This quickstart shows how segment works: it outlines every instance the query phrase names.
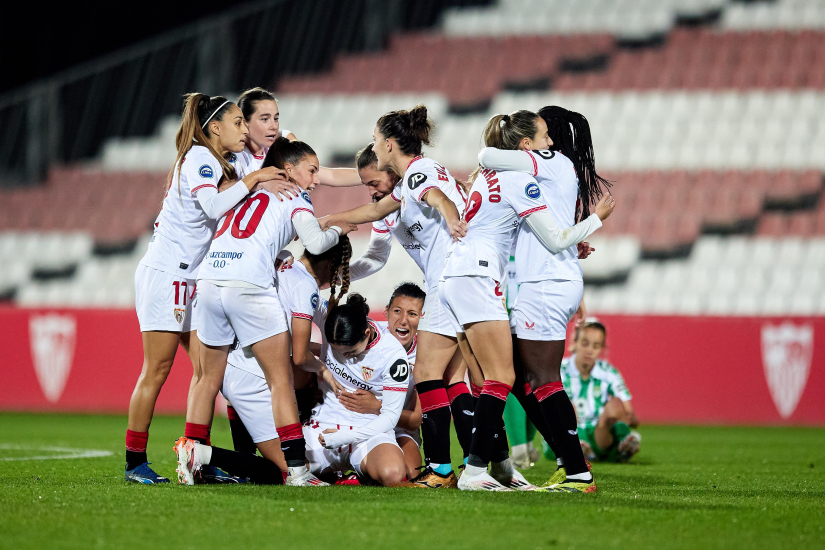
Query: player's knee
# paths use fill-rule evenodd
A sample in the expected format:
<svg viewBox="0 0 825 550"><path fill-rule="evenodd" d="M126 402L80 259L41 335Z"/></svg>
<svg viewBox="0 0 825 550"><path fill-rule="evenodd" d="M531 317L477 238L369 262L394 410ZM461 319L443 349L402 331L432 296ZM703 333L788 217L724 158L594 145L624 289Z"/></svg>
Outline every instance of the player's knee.
<svg viewBox="0 0 825 550"><path fill-rule="evenodd" d="M509 372L498 375L498 381L511 387L513 387L515 380L515 375L513 372Z"/></svg>
<svg viewBox="0 0 825 550"><path fill-rule="evenodd" d="M386 486L401 482L404 478L406 474L406 467L404 463L399 461L394 461L387 464L383 464L379 469L378 475L379 479L378 480L381 484Z"/></svg>
<svg viewBox="0 0 825 550"><path fill-rule="evenodd" d="M171 370L173 364L173 360L165 360L161 361L146 361L144 368L144 378L154 383L163 384L167 378Z"/></svg>
<svg viewBox="0 0 825 550"><path fill-rule="evenodd" d="M605 405L604 412L603 414L614 421L619 421L624 419L625 415L624 407L622 401L619 399L614 397L608 401Z"/></svg>

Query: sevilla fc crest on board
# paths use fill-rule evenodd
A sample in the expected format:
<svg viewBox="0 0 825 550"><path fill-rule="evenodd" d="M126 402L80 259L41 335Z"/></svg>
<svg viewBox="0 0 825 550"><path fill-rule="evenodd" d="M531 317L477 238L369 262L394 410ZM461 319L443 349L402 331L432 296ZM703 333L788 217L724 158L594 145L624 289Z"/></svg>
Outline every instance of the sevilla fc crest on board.
<svg viewBox="0 0 825 550"><path fill-rule="evenodd" d="M362 366L361 368L363 380L367 381L371 378L374 372L374 369L369 368L365 366Z"/></svg>
<svg viewBox="0 0 825 550"><path fill-rule="evenodd" d="M786 322L780 325L763 325L761 332L762 360L769 389L774 402L782 418L788 419L795 410L804 391L809 376L813 350L814 329L809 325L796 325L790 322Z"/></svg>
<svg viewBox="0 0 825 550"><path fill-rule="evenodd" d="M62 394L72 366L76 340L76 321L73 316L50 313L42 315L32 315L29 320L29 335L33 361L37 377L44 394L49 401L53 403L58 402Z"/></svg>

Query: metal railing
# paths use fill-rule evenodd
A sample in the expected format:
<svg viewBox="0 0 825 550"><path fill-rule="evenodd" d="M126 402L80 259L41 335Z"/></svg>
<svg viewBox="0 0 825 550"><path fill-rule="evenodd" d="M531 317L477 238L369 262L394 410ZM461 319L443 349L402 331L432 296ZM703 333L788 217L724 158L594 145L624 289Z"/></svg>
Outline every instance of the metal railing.
<svg viewBox="0 0 825 550"><path fill-rule="evenodd" d="M391 31L432 26L445 6L489 3L489 0L262 0L191 24L62 72L54 76L0 96L0 185L34 184L44 179L50 165L76 162L96 156L107 137L149 136L164 116L180 112L182 94L195 90L213 95L258 86L272 87L279 77L288 74L319 71L329 67L339 52L381 49Z"/></svg>

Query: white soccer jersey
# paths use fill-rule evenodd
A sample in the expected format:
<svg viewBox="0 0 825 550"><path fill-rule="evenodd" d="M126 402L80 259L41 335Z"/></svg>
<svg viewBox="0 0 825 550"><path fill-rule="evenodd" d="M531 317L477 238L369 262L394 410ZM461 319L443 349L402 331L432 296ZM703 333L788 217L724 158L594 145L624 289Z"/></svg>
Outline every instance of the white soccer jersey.
<svg viewBox="0 0 825 550"><path fill-rule="evenodd" d="M267 289L274 285L276 255L296 237L296 232L291 219L297 212L305 211L314 215L314 210L307 191L289 201L281 201L267 191L261 190L250 196L223 217L199 274L199 279L222 281L243 281Z"/></svg>
<svg viewBox="0 0 825 550"><path fill-rule="evenodd" d="M217 220L210 219L200 206L199 195L202 199L216 195L219 182L223 174L223 169L218 159L212 155L206 147L193 145L181 161L179 177L176 166L171 184L164 198L161 210L155 222L154 234L146 254L140 263L154 269L184 277L196 277L201 263L208 249L216 228Z"/></svg>
<svg viewBox="0 0 825 550"><path fill-rule="evenodd" d="M412 346L407 352L407 359L409 364L410 370L409 384L404 405L404 410L414 410L416 405L415 384L413 374L416 357L417 343L417 334L413 340ZM388 323L385 321L378 321L374 323L380 327L384 335L394 338L388 327Z"/></svg>
<svg viewBox="0 0 825 550"><path fill-rule="evenodd" d="M372 230L377 233L390 235L398 240L404 249L422 270L424 269L422 262L421 251L421 244L412 237L412 233L407 231L405 226L400 221L400 211L392 213L383 219L372 223Z"/></svg>
<svg viewBox="0 0 825 550"><path fill-rule="evenodd" d="M575 226L575 217L576 205L579 193L578 178L572 162L559 151L542 151L525 151L524 154L529 155L533 163L534 173L544 199L558 226L563 229ZM518 283L556 279L582 281L582 272L578 259L578 251L575 245L555 255L545 247L527 224L523 224L519 231L516 252L516 271Z"/></svg>
<svg viewBox="0 0 825 550"><path fill-rule="evenodd" d="M460 213L466 205L463 194L455 180L446 169L432 159L419 156L411 161L400 184L393 191L392 198L401 203L400 218L406 236L420 245L419 254L419 265L424 273L428 291L436 287L441 277L448 249L453 240L445 221L434 207L427 204L423 198L430 189L439 188L455 205Z"/></svg>
<svg viewBox="0 0 825 550"><path fill-rule="evenodd" d="M238 177L239 179L257 170L261 169L262 165L269 150L269 147L263 148L260 154L256 155L251 152L248 147L245 146L243 151L237 155L237 160L236 169L238 172ZM286 137L291 132L287 130L279 130L278 137Z"/></svg>
<svg viewBox="0 0 825 550"><path fill-rule="evenodd" d="M468 224L467 235L459 241L453 243L444 268L443 278L461 276L487 276L498 282L502 281L514 238L523 218L533 213L547 208L536 180L528 175L513 171L498 172L488 169L483 169L473 183L464 217Z"/></svg>
<svg viewBox="0 0 825 550"><path fill-rule="evenodd" d="M341 361L337 358L327 343L323 359L327 368L333 373L337 382L347 391L353 392L358 389L370 391L383 403L386 392L407 392L411 374L406 352L403 347L397 340L370 320L377 337L369 344L365 353L358 357ZM365 426L377 417L349 411L341 404L333 390L321 380L320 385L324 395L323 402L313 410L312 419L321 423L358 427Z"/></svg>
<svg viewBox="0 0 825 550"><path fill-rule="evenodd" d="M296 317L310 320L323 332L328 306L328 301L321 298L319 289L315 280L306 269L302 262L296 261L290 266L286 264L279 269L277 281L278 295L280 301L286 313L290 334L292 330L292 320ZM264 378L263 372L249 347L245 348L236 347L231 349L228 358L228 363L251 374Z"/></svg>

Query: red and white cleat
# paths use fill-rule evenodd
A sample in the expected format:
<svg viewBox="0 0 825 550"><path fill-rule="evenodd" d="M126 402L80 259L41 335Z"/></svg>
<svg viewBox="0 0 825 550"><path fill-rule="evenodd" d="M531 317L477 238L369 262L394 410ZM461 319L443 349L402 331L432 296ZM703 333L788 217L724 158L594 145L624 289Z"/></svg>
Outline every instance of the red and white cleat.
<svg viewBox="0 0 825 550"><path fill-rule="evenodd" d="M288 468L287 475L284 484L290 486L317 486L315 487L329 486L329 484L319 479L308 470L306 466L301 466L299 467L292 467Z"/></svg>
<svg viewBox="0 0 825 550"><path fill-rule="evenodd" d="M178 465L176 470L179 484L190 485L195 485L195 479L201 468L202 464L197 460L196 443L194 440L182 437L177 440L173 449L177 455L177 461Z"/></svg>

